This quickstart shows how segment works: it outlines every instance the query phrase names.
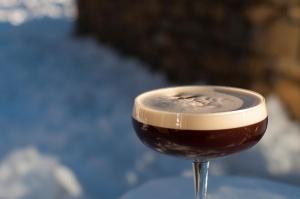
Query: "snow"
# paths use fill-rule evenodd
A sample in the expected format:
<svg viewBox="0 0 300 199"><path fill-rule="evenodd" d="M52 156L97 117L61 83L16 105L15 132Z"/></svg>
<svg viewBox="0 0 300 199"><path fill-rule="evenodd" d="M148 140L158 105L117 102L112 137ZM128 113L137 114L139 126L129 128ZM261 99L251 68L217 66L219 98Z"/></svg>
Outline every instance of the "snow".
<svg viewBox="0 0 300 199"><path fill-rule="evenodd" d="M253 178L235 177L225 176L227 177L210 177L209 179L208 194L207 199L254 199L298 199L300 196L300 190L299 188L276 182L273 182L257 178ZM159 179L153 180L148 182L136 189L130 191L119 199L141 199L139 198L148 199L161 199L170 198L175 199L190 198L194 198L193 182L192 178L176 177L178 178L171 178Z"/></svg>
<svg viewBox="0 0 300 199"><path fill-rule="evenodd" d="M76 16L76 11L75 7L74 0L0 0L0 22L8 22L14 25L19 25L29 20L34 19L45 17L57 18L66 17L70 18Z"/></svg>
<svg viewBox="0 0 300 199"><path fill-rule="evenodd" d="M143 64L135 59L122 57L110 48L97 44L93 39L78 39L73 34L73 21L67 18L60 19L40 18L16 26L9 23L0 23L0 124L1 128L0 151L1 156L8 154L13 150L34 146L41 152L48 154L60 160L62 164L70 168L79 181L87 198L115 198L124 192L144 181L157 172L153 164L157 158L155 154L149 151L139 142L132 129L130 120L132 101L135 95L144 91L162 86L165 82L161 75L151 73L143 68ZM144 172L149 167L153 168L152 174Z"/></svg>
<svg viewBox="0 0 300 199"><path fill-rule="evenodd" d="M0 163L0 198L3 199L55 199L53 198L62 199L75 199L80 197L82 193L81 188L76 178L69 169L59 163L59 161L52 157L40 154L35 148L24 148L26 149L18 150L13 152Z"/></svg>
<svg viewBox="0 0 300 199"><path fill-rule="evenodd" d="M294 174L300 175L300 158L294 158L299 156L300 152L300 145L298 141L300 139L299 124L289 120L285 110L284 111L283 106L280 101L270 97L269 100L269 109L270 115L272 115L269 127L268 132L260 145L262 154L266 160L267 168L271 174L275 175L279 175Z"/></svg>
<svg viewBox="0 0 300 199"><path fill-rule="evenodd" d="M113 199L151 179L162 177L183 175L187 176L191 175L191 162L162 155L151 151L138 140L131 126L131 108L134 97L144 91L170 85L161 75L147 70L144 63L134 58L121 55L112 49L89 38L78 38L73 35L74 8L73 0L0 0L0 153L1 157L7 156L17 150L26 151L27 147L33 147L37 154L45 154L58 161L54 164L67 169L56 172L48 171L49 183L56 182L72 196L79 190L89 199ZM271 96L268 100L270 122L268 131L260 143L254 148L245 152L212 161L210 173L214 175L252 175L289 182L300 187L300 161L299 157L300 147L300 131L299 124L287 118L286 112L276 96ZM41 190L48 194L46 182L39 184ZM15 12L24 17L15 21L11 15ZM9 174L4 170L0 175L0 180ZM40 179L38 175L30 175L33 181ZM30 188L25 190L32 190L32 198L39 193ZM23 192L19 187L15 193ZM21 184L23 178L17 178ZM50 180L50 173L54 174Z"/></svg>

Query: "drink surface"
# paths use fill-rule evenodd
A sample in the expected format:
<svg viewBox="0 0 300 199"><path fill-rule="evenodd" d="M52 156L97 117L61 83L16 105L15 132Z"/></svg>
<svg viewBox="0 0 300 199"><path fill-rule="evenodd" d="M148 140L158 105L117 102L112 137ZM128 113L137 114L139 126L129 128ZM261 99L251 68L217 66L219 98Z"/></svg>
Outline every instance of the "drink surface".
<svg viewBox="0 0 300 199"><path fill-rule="evenodd" d="M138 96L135 101L132 117L138 122L149 125L163 128L192 130L215 130L237 128L254 124L266 119L267 113L264 98L259 94L248 90L230 87L214 86L187 86L183 87L178 87L159 89L144 93Z"/></svg>

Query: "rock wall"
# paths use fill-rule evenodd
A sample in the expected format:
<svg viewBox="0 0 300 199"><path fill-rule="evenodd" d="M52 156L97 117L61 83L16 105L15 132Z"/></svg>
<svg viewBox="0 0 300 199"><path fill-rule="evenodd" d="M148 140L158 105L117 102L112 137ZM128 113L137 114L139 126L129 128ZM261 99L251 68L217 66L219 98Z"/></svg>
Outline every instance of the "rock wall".
<svg viewBox="0 0 300 199"><path fill-rule="evenodd" d="M199 81L203 81L213 84L223 84L251 88L267 94L272 88L279 94L294 116L300 119L300 0L217 0L213 1L209 0L130 0L77 0L78 6L78 12L77 29L80 34L92 34L102 42L115 47L124 53L137 56L147 62L152 69L158 69L164 71L170 80L180 83L191 83Z"/></svg>

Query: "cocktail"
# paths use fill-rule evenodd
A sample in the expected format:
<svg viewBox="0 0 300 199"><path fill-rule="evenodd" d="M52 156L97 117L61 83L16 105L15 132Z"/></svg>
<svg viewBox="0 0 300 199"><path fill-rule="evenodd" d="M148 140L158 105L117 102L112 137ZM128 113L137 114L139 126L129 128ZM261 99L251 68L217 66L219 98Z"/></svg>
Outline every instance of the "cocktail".
<svg viewBox="0 0 300 199"><path fill-rule="evenodd" d="M184 86L159 89L144 93L136 97L132 115L134 128L139 139L153 150L166 154L193 160L195 188L196 199L206 199L209 160L234 153L244 150L253 146L261 139L265 132L267 127L267 113L265 99L259 94L249 90L231 87L217 86Z"/></svg>

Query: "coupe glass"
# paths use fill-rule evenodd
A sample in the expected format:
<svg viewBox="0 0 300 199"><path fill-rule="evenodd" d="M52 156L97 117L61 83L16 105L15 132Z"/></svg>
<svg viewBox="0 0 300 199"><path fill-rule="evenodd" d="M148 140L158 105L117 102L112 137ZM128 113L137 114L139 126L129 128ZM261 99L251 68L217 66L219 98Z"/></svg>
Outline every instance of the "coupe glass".
<svg viewBox="0 0 300 199"><path fill-rule="evenodd" d="M139 138L145 145L158 152L183 158L192 160L193 164L195 193L195 199L206 199L209 162L211 159L242 151L253 146L261 139L265 132L267 127L267 113L265 99L259 94L249 90L231 87L217 86L185 86L183 87L176 87L159 89L143 93L135 98L132 116L133 125L136 133Z"/></svg>

